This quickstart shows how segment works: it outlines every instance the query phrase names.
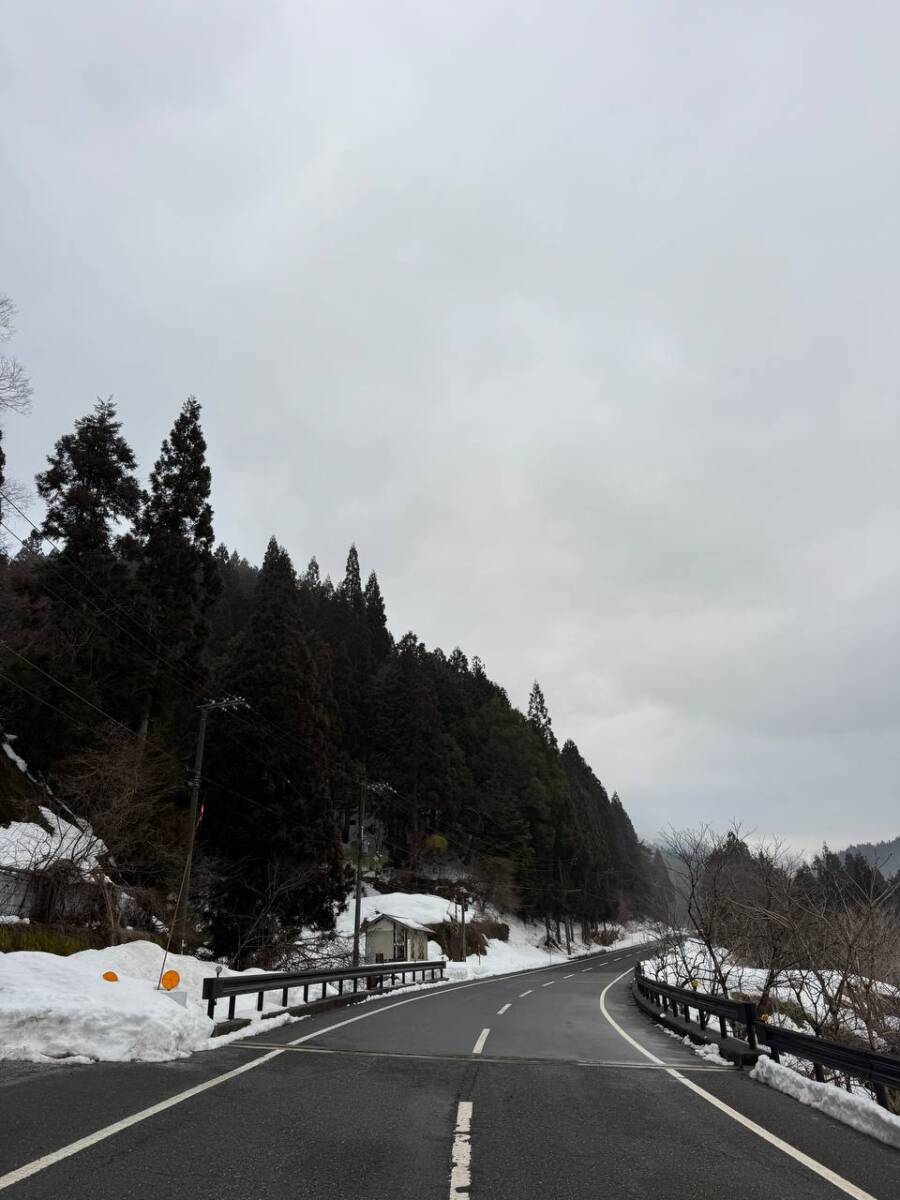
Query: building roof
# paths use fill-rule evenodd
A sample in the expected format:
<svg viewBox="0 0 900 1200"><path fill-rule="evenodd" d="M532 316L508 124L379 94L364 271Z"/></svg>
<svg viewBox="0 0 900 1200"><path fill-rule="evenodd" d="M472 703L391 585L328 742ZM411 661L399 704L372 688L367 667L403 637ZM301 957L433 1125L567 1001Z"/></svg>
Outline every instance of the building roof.
<svg viewBox="0 0 900 1200"><path fill-rule="evenodd" d="M399 917L389 913L376 911L362 923L363 928L373 924L382 919L387 919L401 926L410 930L423 932L430 935L434 931L430 928L406 917Z"/></svg>

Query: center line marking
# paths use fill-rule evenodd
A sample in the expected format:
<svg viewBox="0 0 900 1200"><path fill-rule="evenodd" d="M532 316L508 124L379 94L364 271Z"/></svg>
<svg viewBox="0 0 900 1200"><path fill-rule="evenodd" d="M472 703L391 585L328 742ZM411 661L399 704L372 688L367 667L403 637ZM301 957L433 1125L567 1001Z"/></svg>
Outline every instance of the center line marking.
<svg viewBox="0 0 900 1200"><path fill-rule="evenodd" d="M542 984L543 987L552 986L556 981L554 980L549 981L549 982Z"/></svg>
<svg viewBox="0 0 900 1200"><path fill-rule="evenodd" d="M483 1049L490 1032L490 1028L484 1028L478 1038L472 1051L472 1055L480 1055Z"/></svg>
<svg viewBox="0 0 900 1200"><path fill-rule="evenodd" d="M574 977L574 973L572 973L568 975L563 977L565 979L569 979Z"/></svg>
<svg viewBox="0 0 900 1200"><path fill-rule="evenodd" d="M511 1003L506 1003L508 1004L503 1005L499 1011L498 1009L497 1015L502 1015L511 1007Z"/></svg>
<svg viewBox="0 0 900 1200"><path fill-rule="evenodd" d="M522 993L521 993L519 998L523 998L528 995L532 993L533 989L528 989L528 990Z"/></svg>
<svg viewBox="0 0 900 1200"><path fill-rule="evenodd" d="M582 969L582 973L585 973L592 970L592 969L593 968L590 967Z"/></svg>
<svg viewBox="0 0 900 1200"><path fill-rule="evenodd" d="M467 1200L471 1183L471 1123L473 1103L461 1101L458 1105L451 1156L450 1188L449 1193L450 1200Z"/></svg>

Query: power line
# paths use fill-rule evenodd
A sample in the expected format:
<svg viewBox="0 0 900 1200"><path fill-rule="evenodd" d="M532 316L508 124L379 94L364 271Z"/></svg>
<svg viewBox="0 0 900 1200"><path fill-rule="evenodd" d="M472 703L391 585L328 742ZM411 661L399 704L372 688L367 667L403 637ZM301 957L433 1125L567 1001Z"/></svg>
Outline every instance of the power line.
<svg viewBox="0 0 900 1200"><path fill-rule="evenodd" d="M148 657L146 661L158 669L163 663L169 678L188 686L196 692L200 692L203 681L199 675L190 675L183 664L173 664L172 659L164 654L158 645L150 646L136 636L134 632L120 625L88 595L74 585L70 585L77 594L103 616L105 620L136 644ZM248 705L258 720L276 732L284 744L308 757L312 757L311 751L270 719ZM98 593L104 596L113 608L123 613L130 622L135 622L134 615L112 596L75 562L70 560L70 565L91 584ZM59 553L59 548L54 540L34 523L13 500L0 489L0 498L5 499L36 533ZM105 633L82 612L44 580L41 584L48 592L100 632ZM0 521L0 525L24 547L26 542L4 522ZM238 719L250 726L248 719L236 714Z"/></svg>
<svg viewBox="0 0 900 1200"><path fill-rule="evenodd" d="M90 700L66 685L16 650L0 637L0 644L31 667L46 677L52 682L95 711L130 737L142 742L146 741L161 754L184 769L186 765L183 760L152 739L142 739L139 734L117 720ZM43 704L64 718L93 733L91 726L26 687L12 677L0 672L0 677L39 703ZM277 811L205 775L201 775L201 780L211 786L236 798L270 815Z"/></svg>

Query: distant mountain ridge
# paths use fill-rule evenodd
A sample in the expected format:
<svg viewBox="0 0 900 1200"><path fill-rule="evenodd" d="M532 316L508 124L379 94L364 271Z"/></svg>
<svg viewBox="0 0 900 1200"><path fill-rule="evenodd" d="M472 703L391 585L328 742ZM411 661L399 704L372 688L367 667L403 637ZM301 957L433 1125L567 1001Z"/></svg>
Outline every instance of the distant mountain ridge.
<svg viewBox="0 0 900 1200"><path fill-rule="evenodd" d="M840 853L841 858L850 853L862 855L870 865L878 867L885 878L889 879L900 870L900 836L892 840L873 843L861 843L849 846Z"/></svg>

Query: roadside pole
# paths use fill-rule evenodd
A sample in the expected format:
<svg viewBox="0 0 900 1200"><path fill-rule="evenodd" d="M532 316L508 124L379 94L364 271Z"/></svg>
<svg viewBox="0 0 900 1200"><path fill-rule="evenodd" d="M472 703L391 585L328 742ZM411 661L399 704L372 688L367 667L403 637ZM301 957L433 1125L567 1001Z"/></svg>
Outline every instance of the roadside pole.
<svg viewBox="0 0 900 1200"><path fill-rule="evenodd" d="M354 968L359 966L361 910L362 858L364 840L364 829L367 785L364 773L360 782L360 791L358 807L357 849L356 858L354 930L352 964Z"/></svg>
<svg viewBox="0 0 900 1200"><path fill-rule="evenodd" d="M199 706L200 717L190 789L189 822L186 843L186 864L172 928L179 930L182 955L184 953L193 855L198 822L200 785L202 777L202 766L208 717L211 710L246 706L244 700L237 698L206 702Z"/></svg>
<svg viewBox="0 0 900 1200"><path fill-rule="evenodd" d="M185 952L185 935L187 923L188 900L198 813L199 794L209 706L204 704L200 706L200 717L190 789L190 798L185 871L181 889L179 909L175 923L180 935L181 953Z"/></svg>
<svg viewBox="0 0 900 1200"><path fill-rule="evenodd" d="M467 897L465 891L462 891L460 896L462 947L461 961L466 964L466 919Z"/></svg>

